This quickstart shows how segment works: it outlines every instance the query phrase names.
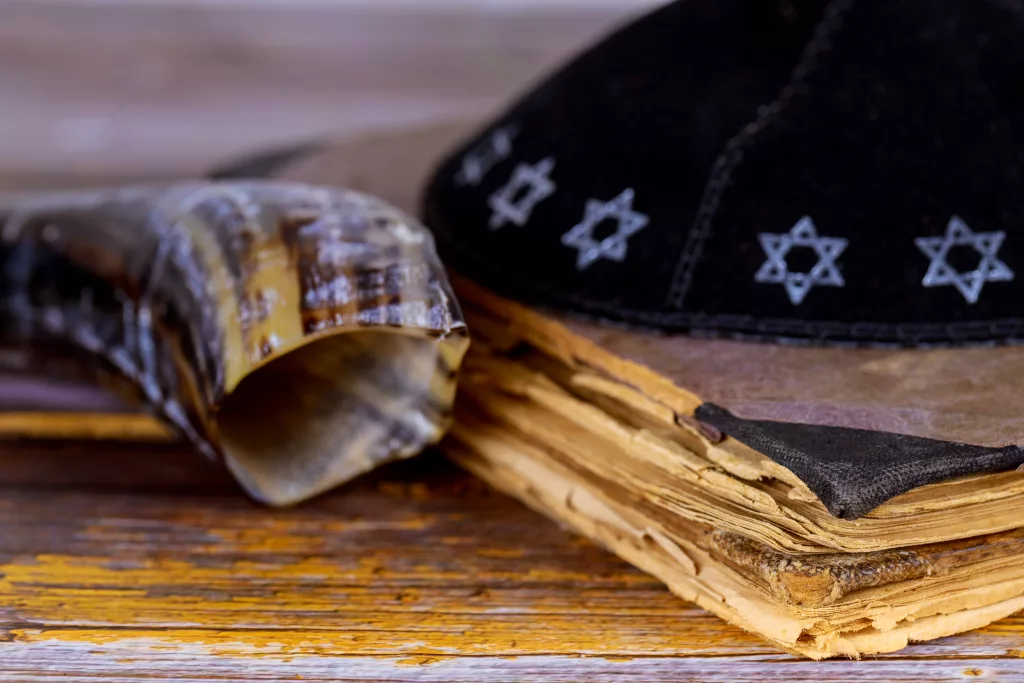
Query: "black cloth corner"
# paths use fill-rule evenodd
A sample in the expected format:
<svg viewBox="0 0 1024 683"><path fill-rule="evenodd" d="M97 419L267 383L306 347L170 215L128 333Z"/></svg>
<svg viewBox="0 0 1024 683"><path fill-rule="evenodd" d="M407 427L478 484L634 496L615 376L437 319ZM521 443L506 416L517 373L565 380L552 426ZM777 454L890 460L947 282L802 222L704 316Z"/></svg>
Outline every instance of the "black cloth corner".
<svg viewBox="0 0 1024 683"><path fill-rule="evenodd" d="M924 485L944 481L957 476L1009 469L1024 464L1024 447L989 448L889 433L856 429L740 419L715 404L705 403L696 410L696 417L788 468L811 489L834 516L847 519L857 519L893 497Z"/></svg>
<svg viewBox="0 0 1024 683"><path fill-rule="evenodd" d="M679 0L613 33L532 90L440 165L424 197L424 213L450 266L502 294L539 305L649 328L763 340L875 346L949 345L1024 341L1024 60L1024 7L1012 0Z"/></svg>

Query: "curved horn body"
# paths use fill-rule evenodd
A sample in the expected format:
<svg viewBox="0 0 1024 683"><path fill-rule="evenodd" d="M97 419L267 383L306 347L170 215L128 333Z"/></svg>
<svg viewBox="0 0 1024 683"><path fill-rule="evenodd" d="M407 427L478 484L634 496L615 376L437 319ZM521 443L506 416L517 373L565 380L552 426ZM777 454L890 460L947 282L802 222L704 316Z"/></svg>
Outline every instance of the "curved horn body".
<svg viewBox="0 0 1024 683"><path fill-rule="evenodd" d="M170 423L207 456L222 459L253 498L281 506L310 497L386 461L411 455L439 439L447 429L457 370L469 342L464 323L429 234L418 222L379 200L359 193L290 183L254 182L197 182L31 197L2 208L0 226L0 363L18 370L83 372L126 389Z"/></svg>

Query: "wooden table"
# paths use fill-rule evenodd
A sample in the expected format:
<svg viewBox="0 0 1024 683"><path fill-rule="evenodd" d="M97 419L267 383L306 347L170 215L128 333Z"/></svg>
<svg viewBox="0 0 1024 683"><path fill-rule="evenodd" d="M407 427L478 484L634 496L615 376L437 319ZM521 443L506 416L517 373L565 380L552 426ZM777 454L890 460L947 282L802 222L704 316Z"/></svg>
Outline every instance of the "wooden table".
<svg viewBox="0 0 1024 683"><path fill-rule="evenodd" d="M774 651L753 637L673 597L653 579L478 482L433 453L392 467L298 508L277 512L249 503L226 474L179 446L108 444L7 443L0 446L0 675L4 683L55 681L445 681L551 680L852 681L1024 681L1024 616L1013 617L981 631L910 648L901 653L866 661L806 662Z"/></svg>

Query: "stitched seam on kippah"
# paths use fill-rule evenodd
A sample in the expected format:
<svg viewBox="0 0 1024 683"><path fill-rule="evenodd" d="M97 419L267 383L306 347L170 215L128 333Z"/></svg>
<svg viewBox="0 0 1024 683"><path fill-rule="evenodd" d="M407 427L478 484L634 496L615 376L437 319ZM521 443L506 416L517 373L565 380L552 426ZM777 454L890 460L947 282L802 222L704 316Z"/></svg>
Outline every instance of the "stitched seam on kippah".
<svg viewBox="0 0 1024 683"><path fill-rule="evenodd" d="M842 28L842 17L853 7L855 0L832 0L785 86L780 91L779 96L762 110L754 121L745 125L741 131L728 142L723 152L716 160L701 203L688 236L665 302L667 308L681 310L692 283L694 271L710 234L713 220L720 206L721 198L731 179L733 172L743 161L744 151L769 124L775 120L798 95L807 93L806 80L819 66L821 57L832 47L831 37Z"/></svg>

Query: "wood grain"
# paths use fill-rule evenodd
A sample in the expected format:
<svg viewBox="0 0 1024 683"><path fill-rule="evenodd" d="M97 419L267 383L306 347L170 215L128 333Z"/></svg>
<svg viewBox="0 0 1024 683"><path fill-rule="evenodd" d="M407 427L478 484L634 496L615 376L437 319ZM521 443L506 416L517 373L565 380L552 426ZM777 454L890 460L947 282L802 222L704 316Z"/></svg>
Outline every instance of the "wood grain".
<svg viewBox="0 0 1024 683"><path fill-rule="evenodd" d="M589 543L571 535L459 471L435 454L390 468L296 509L273 511L249 503L225 474L177 445L9 443L0 445L0 669L5 682L78 681L341 680L652 680L763 681L785 676L794 681L1024 680L1024 617L1018 616L971 634L912 647L899 654L869 661L808 663L778 653L754 638L672 597L658 582Z"/></svg>

